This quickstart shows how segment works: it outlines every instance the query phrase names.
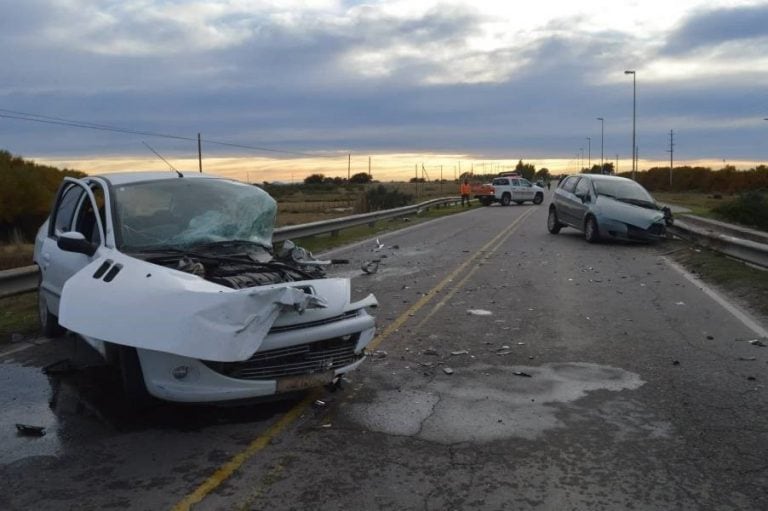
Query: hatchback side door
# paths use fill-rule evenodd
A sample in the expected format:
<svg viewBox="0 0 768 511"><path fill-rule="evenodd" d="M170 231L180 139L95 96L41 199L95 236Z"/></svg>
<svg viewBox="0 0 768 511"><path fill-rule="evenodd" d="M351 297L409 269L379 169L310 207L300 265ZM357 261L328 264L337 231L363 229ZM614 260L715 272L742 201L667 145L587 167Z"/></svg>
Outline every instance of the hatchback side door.
<svg viewBox="0 0 768 511"><path fill-rule="evenodd" d="M52 314L58 315L61 295L64 285L69 278L99 256L99 248L103 246L105 238L104 191L100 185L94 183L93 189L85 181L66 177L60 188L50 217L47 235L43 241L38 262L41 274L40 292L45 293L46 301ZM59 240L64 232L74 232L82 234L85 239L97 248L92 255L62 250L59 246Z"/></svg>
<svg viewBox="0 0 768 511"><path fill-rule="evenodd" d="M578 200L573 193L578 182L581 178L578 176L570 176L557 188L554 201L556 206L558 216L560 221L571 226L576 226L576 206L575 202Z"/></svg>

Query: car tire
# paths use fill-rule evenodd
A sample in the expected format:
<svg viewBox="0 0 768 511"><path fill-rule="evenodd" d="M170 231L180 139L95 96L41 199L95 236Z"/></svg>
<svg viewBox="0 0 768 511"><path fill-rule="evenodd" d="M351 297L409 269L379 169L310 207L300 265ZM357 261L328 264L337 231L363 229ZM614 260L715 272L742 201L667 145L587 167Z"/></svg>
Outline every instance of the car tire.
<svg viewBox="0 0 768 511"><path fill-rule="evenodd" d="M534 204L537 205L541 204L543 201L543 193L537 193L534 198L533 201Z"/></svg>
<svg viewBox="0 0 768 511"><path fill-rule="evenodd" d="M599 228L596 219L592 216L588 216L586 220L585 219L584 233L586 241L590 243L597 243L600 239Z"/></svg>
<svg viewBox="0 0 768 511"><path fill-rule="evenodd" d="M140 362L136 348L125 346L117 346L118 352L117 362L120 370L120 374L123 392L127 402L130 407L135 409L144 407L148 404L151 398L147 390Z"/></svg>
<svg viewBox="0 0 768 511"><path fill-rule="evenodd" d="M511 201L511 197L508 193L504 193L501 199L501 205L504 206L509 206Z"/></svg>
<svg viewBox="0 0 768 511"><path fill-rule="evenodd" d="M42 276L40 276L38 283L38 316L40 325L40 329L43 336L51 338L61 336L66 330L59 324L57 316L50 312L45 295L42 289Z"/></svg>
<svg viewBox="0 0 768 511"><path fill-rule="evenodd" d="M486 207L491 205L492 204L492 200L490 198L484 197L480 199L481 204Z"/></svg>
<svg viewBox="0 0 768 511"><path fill-rule="evenodd" d="M549 213L547 221L547 225L548 231L552 234L558 234L563 226L559 221L555 207L550 207Z"/></svg>

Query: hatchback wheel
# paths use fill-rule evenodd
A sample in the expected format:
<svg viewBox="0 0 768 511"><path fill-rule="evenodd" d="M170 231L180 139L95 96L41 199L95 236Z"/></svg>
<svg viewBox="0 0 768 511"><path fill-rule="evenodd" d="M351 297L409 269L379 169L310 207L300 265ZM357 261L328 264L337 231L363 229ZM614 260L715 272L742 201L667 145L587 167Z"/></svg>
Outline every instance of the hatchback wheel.
<svg viewBox="0 0 768 511"><path fill-rule="evenodd" d="M584 231L585 235L585 239L590 243L597 243L600 239L598 225L596 219L592 216L590 216L586 219Z"/></svg>
<svg viewBox="0 0 768 511"><path fill-rule="evenodd" d="M534 204L538 205L542 203L543 201L543 194L541 193L537 193L534 198L533 201Z"/></svg>
<svg viewBox="0 0 768 511"><path fill-rule="evenodd" d="M553 234L558 234L563 226L559 221L557 215L556 209L552 206L549 211L547 222L547 227L549 232Z"/></svg>

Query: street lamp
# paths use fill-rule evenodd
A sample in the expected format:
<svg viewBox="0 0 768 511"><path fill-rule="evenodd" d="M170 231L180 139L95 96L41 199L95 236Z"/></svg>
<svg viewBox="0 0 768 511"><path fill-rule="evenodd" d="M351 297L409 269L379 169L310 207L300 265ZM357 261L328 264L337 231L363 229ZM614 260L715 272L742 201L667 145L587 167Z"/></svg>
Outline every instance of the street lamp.
<svg viewBox="0 0 768 511"><path fill-rule="evenodd" d="M580 147L579 152L579 172L581 173L583 170L583 147Z"/></svg>
<svg viewBox="0 0 768 511"><path fill-rule="evenodd" d="M597 120L601 121L601 174L605 173L604 164L604 151L603 153L604 147L604 118L598 116Z"/></svg>
<svg viewBox="0 0 768 511"><path fill-rule="evenodd" d="M635 70L624 70L626 75L633 74L633 123L632 146L632 172L633 180L636 180L636 74Z"/></svg>
<svg viewBox="0 0 768 511"><path fill-rule="evenodd" d="M586 138L588 141L588 167L587 167L591 172L591 137L586 137Z"/></svg>

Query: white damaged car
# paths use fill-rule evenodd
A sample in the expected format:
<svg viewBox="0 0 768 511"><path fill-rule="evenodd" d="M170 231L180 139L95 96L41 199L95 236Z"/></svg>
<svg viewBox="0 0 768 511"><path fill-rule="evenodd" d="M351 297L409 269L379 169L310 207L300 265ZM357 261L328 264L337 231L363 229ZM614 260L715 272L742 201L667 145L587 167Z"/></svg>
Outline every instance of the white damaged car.
<svg viewBox="0 0 768 511"><path fill-rule="evenodd" d="M147 393L164 400L184 402L223 402L278 394L336 382L341 375L356 368L365 358L365 348L375 336L374 319L365 309L378 305L373 294L352 303L349 278L325 278L323 263L287 241L278 254L271 245L277 205L270 195L256 186L206 174L140 173L118 173L79 179L66 178L59 190L51 215L40 229L35 241L34 261L40 268L39 305L40 319L45 335L60 334L62 327L78 334L109 361L118 364L127 396L137 398Z"/></svg>

